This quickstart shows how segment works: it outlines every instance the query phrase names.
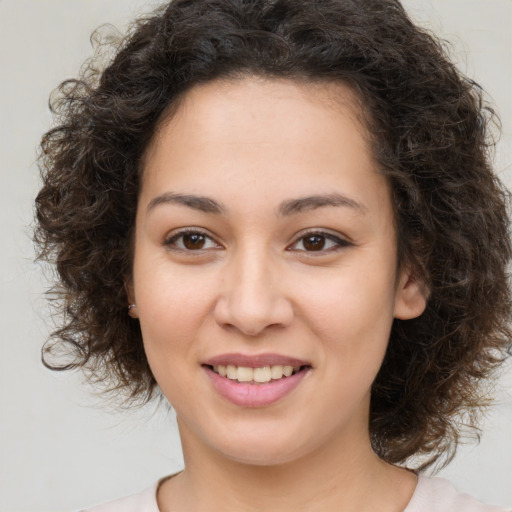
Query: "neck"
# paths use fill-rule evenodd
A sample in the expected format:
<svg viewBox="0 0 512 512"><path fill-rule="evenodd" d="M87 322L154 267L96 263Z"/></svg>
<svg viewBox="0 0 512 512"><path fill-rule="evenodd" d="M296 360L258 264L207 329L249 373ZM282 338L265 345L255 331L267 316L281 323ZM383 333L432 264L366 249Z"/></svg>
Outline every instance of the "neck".
<svg viewBox="0 0 512 512"><path fill-rule="evenodd" d="M385 463L376 456L371 448L368 432L363 429L320 446L315 450L290 462L268 465L254 465L228 459L209 447L199 442L184 426L180 425L185 463L185 470L179 475L165 482L159 493L159 504L162 511L202 510L206 511L237 510L248 512L265 510L321 512L336 511L402 511L408 503L416 485L416 476L407 471Z"/></svg>

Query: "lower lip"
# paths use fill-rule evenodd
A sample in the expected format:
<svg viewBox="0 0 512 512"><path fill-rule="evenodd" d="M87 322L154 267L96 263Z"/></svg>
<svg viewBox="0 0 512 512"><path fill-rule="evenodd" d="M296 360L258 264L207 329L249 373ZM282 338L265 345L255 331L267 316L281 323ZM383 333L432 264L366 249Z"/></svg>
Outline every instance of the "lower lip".
<svg viewBox="0 0 512 512"><path fill-rule="evenodd" d="M261 384L239 383L238 381L229 379L221 376L212 370L211 367L203 366L214 387L219 394L229 401L239 406L246 407L262 407L270 405L285 397L297 387L305 376L309 372L310 368L305 368L296 373L291 376Z"/></svg>

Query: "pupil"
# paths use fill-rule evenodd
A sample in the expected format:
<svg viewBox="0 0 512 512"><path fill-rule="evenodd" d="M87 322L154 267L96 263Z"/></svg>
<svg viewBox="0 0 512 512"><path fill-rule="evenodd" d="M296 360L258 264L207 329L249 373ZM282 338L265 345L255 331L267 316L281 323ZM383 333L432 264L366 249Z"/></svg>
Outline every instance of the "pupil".
<svg viewBox="0 0 512 512"><path fill-rule="evenodd" d="M303 242L303 244L306 250L311 251L317 251L322 249L325 245L325 237L316 235L313 235L306 237Z"/></svg>
<svg viewBox="0 0 512 512"><path fill-rule="evenodd" d="M204 246L205 242L205 236L201 234L197 233L185 234L183 237L183 242L184 246L188 249L200 249Z"/></svg>

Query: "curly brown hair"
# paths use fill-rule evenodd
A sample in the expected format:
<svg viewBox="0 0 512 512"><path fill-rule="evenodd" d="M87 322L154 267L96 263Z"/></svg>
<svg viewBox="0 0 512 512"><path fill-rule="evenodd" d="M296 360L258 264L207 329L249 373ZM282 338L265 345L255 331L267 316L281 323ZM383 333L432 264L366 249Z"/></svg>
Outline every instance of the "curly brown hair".
<svg viewBox="0 0 512 512"><path fill-rule="evenodd" d="M511 253L507 207L508 194L490 168L490 150L493 145L489 128L496 114L485 104L480 86L461 74L451 63L444 44L428 32L415 26L397 0L176 0L135 23L106 68L98 70L92 59L79 79L63 82L51 106L59 124L43 136L40 164L44 184L36 200L37 220L35 235L40 257L56 264L58 283L52 291L64 314L62 324L43 348L43 362L52 369L86 368L90 379L107 384L108 389L127 390L130 398L151 399L156 385L145 356L139 324L127 315L126 279L131 275L133 231L143 156L163 116L167 116L182 94L195 85L217 79L250 75L306 81L341 81L351 86L360 97L376 160L391 183L397 226L399 262L412 265L431 293L424 313L418 319L394 322L384 363L373 385L370 416L370 431L374 451L385 461L401 464L413 455L422 455L424 467L436 461L449 460L456 448L462 419L475 428L478 409L488 400L483 384L505 358L512 334L508 324L511 307L507 268ZM55 351L66 349L73 359L60 364L47 358Z"/></svg>

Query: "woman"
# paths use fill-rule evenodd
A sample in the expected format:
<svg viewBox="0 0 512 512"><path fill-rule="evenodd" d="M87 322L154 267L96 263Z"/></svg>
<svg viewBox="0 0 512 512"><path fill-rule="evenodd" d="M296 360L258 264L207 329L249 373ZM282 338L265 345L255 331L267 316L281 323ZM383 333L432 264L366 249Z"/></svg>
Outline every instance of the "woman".
<svg viewBox="0 0 512 512"><path fill-rule="evenodd" d="M177 0L136 24L106 69L63 84L55 108L62 122L43 138L43 187L37 198L38 232L41 255L57 263L65 322L45 350L45 363L54 368L84 367L93 380L144 402L161 392L176 411L186 469L141 494L94 510L314 510L449 511L497 510L458 493L445 481L421 477L421 470L435 463L447 463L454 454L462 417L473 426L485 398L482 385L503 360L510 343L510 298L506 269L510 256L506 196L488 161L490 111L482 103L480 88L453 68L436 39L413 25L397 1L307 1ZM61 366L51 356L69 348L75 361Z"/></svg>

